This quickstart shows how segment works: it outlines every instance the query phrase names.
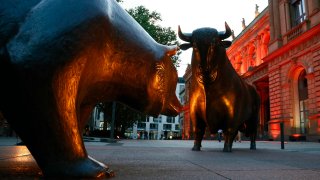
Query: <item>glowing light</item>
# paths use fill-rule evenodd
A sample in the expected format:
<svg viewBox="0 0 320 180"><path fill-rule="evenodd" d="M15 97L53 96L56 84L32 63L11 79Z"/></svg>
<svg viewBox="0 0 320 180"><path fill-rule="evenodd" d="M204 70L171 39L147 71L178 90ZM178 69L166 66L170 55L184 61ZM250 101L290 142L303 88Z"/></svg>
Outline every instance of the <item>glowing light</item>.
<svg viewBox="0 0 320 180"><path fill-rule="evenodd" d="M206 108L204 95L205 93L203 92L204 90L200 88L197 89L197 90L192 93L192 97L190 99L190 111L193 112L194 112L199 106L202 114L202 117L205 117L205 110ZM193 115L196 113L191 113L191 115ZM195 119L194 117L193 119Z"/></svg>
<svg viewBox="0 0 320 180"><path fill-rule="evenodd" d="M11 155L15 157L19 156L23 156L30 155L30 153L28 149L24 146L17 146L17 148L16 146L12 152L11 150Z"/></svg>
<svg viewBox="0 0 320 180"><path fill-rule="evenodd" d="M278 139L280 135L280 125L277 123L272 123L271 125L270 123L269 129L270 127L270 131L269 132L272 138L274 139Z"/></svg>
<svg viewBox="0 0 320 180"><path fill-rule="evenodd" d="M295 138L301 137L301 134L292 134L291 136Z"/></svg>
<svg viewBox="0 0 320 180"><path fill-rule="evenodd" d="M223 96L222 99L224 102L228 110L230 117L233 118L234 112L233 106L230 100L225 96Z"/></svg>

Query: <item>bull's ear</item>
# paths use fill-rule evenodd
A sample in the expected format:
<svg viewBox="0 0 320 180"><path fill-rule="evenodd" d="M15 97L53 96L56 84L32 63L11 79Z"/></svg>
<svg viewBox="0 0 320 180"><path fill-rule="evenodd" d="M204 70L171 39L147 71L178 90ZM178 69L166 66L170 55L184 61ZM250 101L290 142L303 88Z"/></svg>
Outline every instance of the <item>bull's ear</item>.
<svg viewBox="0 0 320 180"><path fill-rule="evenodd" d="M179 49L186 50L192 47L192 44L188 43L184 43L186 44L182 44L178 47L181 48Z"/></svg>
<svg viewBox="0 0 320 180"><path fill-rule="evenodd" d="M227 48L231 46L232 42L230 41L221 41L221 43L223 46L223 47Z"/></svg>

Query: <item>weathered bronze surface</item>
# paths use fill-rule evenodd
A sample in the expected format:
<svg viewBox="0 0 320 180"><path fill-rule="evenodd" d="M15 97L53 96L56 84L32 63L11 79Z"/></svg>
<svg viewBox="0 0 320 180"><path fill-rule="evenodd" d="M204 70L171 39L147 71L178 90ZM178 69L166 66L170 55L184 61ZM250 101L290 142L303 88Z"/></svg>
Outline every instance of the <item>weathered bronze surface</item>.
<svg viewBox="0 0 320 180"><path fill-rule="evenodd" d="M257 132L257 126L259 118L259 109L260 103L259 97L254 87L246 83L236 72L232 66L226 54L226 48L231 45L231 41L223 41L231 35L231 31L226 22L226 32L219 32L215 29L211 28L202 28L194 30L192 34L182 33L179 26L178 32L180 39L189 42L179 46L183 50L193 47L193 51L191 63L192 69L192 73L190 93L190 115L194 125L195 140L193 150L200 150L202 140L207 126L211 133L216 133L219 129L223 130L225 142L223 151L228 152L232 151L232 143L237 134L238 130L245 133L246 136L250 136L251 140L251 144L250 149L256 149L255 141Z"/></svg>
<svg viewBox="0 0 320 180"><path fill-rule="evenodd" d="M136 109L151 115L165 114L171 116L177 115L180 108L180 104L175 94L177 79L177 73L170 57L176 53L176 47L169 47L156 43L130 15L113 0L80 0L76 1L54 0L19 0L17 1L1 1L0 8L0 109L33 155L45 176L97 177L104 176L108 170L107 166L94 160L87 155L81 136L81 132L85 125L92 109L97 102L114 101L120 101Z"/></svg>

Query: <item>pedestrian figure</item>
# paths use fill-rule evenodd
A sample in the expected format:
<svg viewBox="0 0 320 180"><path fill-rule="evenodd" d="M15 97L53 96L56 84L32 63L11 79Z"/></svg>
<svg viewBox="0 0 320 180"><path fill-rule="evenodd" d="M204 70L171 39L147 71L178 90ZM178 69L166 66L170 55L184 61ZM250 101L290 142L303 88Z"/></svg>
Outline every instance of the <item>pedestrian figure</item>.
<svg viewBox="0 0 320 180"><path fill-rule="evenodd" d="M223 130L221 129L219 129L218 132L218 141L221 142Z"/></svg>
<svg viewBox="0 0 320 180"><path fill-rule="evenodd" d="M148 137L148 132L146 131L145 130L144 135L145 140L146 140L150 139Z"/></svg>
<svg viewBox="0 0 320 180"><path fill-rule="evenodd" d="M241 144L241 133L242 132L238 131L238 136L237 134L238 140Z"/></svg>
<svg viewBox="0 0 320 180"><path fill-rule="evenodd" d="M234 140L236 143L237 139L241 144L241 133L242 132L238 131L237 135Z"/></svg>

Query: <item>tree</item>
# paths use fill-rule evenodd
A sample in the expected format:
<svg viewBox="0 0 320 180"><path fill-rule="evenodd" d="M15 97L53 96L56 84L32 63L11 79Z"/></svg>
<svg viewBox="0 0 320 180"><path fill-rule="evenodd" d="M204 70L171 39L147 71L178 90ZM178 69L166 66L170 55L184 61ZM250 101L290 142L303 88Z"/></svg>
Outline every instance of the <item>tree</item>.
<svg viewBox="0 0 320 180"><path fill-rule="evenodd" d="M146 115L127 106L121 103L116 103L115 116L115 126L114 124L115 129L115 133L113 134L120 136L120 137L124 137L125 130L133 126L134 123L143 121L146 119ZM107 129L107 125L111 123L112 113L112 102L105 102L103 103L99 103L97 106L100 110L104 112L104 125L103 129L105 130Z"/></svg>
<svg viewBox="0 0 320 180"><path fill-rule="evenodd" d="M120 103L116 103L115 119L115 127L114 125L116 131L115 135L117 135L121 137L124 137L125 131L127 129L130 127L132 127L134 123L139 122L145 121L146 119L146 115L129 107L125 105Z"/></svg>
<svg viewBox="0 0 320 180"><path fill-rule="evenodd" d="M179 44L175 33L170 27L166 28L167 27L162 27L156 23L162 21L161 16L158 12L154 11L150 12L148 9L143 6L139 6L128 10L127 11L148 33L155 41L161 44L168 45L174 45ZM177 54L177 55L173 56L172 59L173 62L176 67L179 67L179 62L182 61L178 58L181 53L180 49Z"/></svg>

